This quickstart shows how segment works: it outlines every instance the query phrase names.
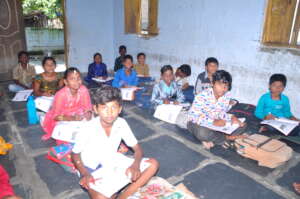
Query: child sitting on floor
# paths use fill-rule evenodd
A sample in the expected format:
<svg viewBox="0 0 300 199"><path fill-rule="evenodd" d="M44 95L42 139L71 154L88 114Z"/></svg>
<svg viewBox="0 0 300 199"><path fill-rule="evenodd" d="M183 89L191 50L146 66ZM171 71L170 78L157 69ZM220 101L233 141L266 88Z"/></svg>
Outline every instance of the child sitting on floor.
<svg viewBox="0 0 300 199"><path fill-rule="evenodd" d="M202 91L208 88L211 88L212 86L212 75L218 70L219 64L218 60L217 59L213 57L210 57L206 59L205 64L205 72L200 73L197 78L194 90L195 95L199 94Z"/></svg>
<svg viewBox="0 0 300 199"><path fill-rule="evenodd" d="M149 77L149 66L145 63L146 55L144 53L140 53L137 55L137 59L138 63L134 65L134 69L135 69L138 75L138 76L145 77Z"/></svg>
<svg viewBox="0 0 300 199"><path fill-rule="evenodd" d="M138 79L136 71L132 68L133 66L133 59L131 55L126 55L123 60L123 65L124 67L118 70L115 75L114 78L112 85L113 87L120 88L136 88L136 87L138 84Z"/></svg>
<svg viewBox="0 0 300 199"><path fill-rule="evenodd" d="M286 76L282 74L274 74L270 77L269 84L269 92L260 97L258 104L255 111L255 116L260 119L265 120L270 120L281 117L281 118L285 118L297 121L299 121L300 120L293 116L290 110L290 105L289 100L287 96L283 94L283 92L286 86L287 80ZM299 131L299 126L292 131L289 135L298 135ZM278 134L278 131L273 128L269 126L265 126L267 129L273 132L277 132ZM265 127L264 130L266 130Z"/></svg>
<svg viewBox="0 0 300 199"><path fill-rule="evenodd" d="M188 121L187 127L190 132L198 139L202 142L204 148L209 149L216 144L221 145L225 144L225 140L232 140L242 137L240 136L228 136L220 132L214 131L200 125L211 124L217 126L225 126L227 121L233 124L237 124L242 128L245 124L233 115L228 113L230 107L230 94L232 79L231 75L227 72L223 70L219 70L214 73L212 77L212 87L205 90L196 96L188 114ZM243 129L239 128L236 133L240 134Z"/></svg>
<svg viewBox="0 0 300 199"><path fill-rule="evenodd" d="M54 58L52 57L45 57L42 62L42 67L43 65L44 72L36 76L34 82L34 95L37 96L45 96L49 97L55 95L55 94L59 89L63 87L64 83L63 78L61 73L56 73L55 70L56 66L56 62Z"/></svg>
<svg viewBox="0 0 300 199"><path fill-rule="evenodd" d="M119 48L119 52L120 56L115 59L114 72L116 72L120 69L123 68L123 64L124 58L127 52L127 50L126 46L122 45Z"/></svg>
<svg viewBox="0 0 300 199"><path fill-rule="evenodd" d="M189 87L189 83L188 78L191 74L191 69L190 65L184 64L182 65L176 70L175 75L175 80L179 87L183 90L187 89Z"/></svg>
<svg viewBox="0 0 300 199"><path fill-rule="evenodd" d="M56 93L51 109L47 112L43 124L43 128L46 133L41 139L46 140L51 137L53 129L58 121L80 121L84 119L90 120L92 113L92 107L89 92L87 88L82 84L81 76L79 70L76 68L71 67L66 70L64 76L64 80L65 86L61 90Z"/></svg>
<svg viewBox="0 0 300 199"><path fill-rule="evenodd" d="M89 65L88 69L88 73L86 77L85 76L85 81L89 83L89 84L93 82L92 78L99 78L106 79L107 77L107 68L106 64L102 62L102 55L99 53L95 53L94 56L94 62Z"/></svg>
<svg viewBox="0 0 300 199"><path fill-rule="evenodd" d="M14 84L10 84L8 88L9 88L9 91L14 92L16 92L27 89L31 89L32 87L33 78L34 78L36 74L34 66L29 64L29 56L28 52L24 51L22 51L18 53L18 64L13 70L13 76Z"/></svg>
<svg viewBox="0 0 300 199"><path fill-rule="evenodd" d="M109 86L105 86L99 88L92 93L93 109L98 116L90 121L88 123L77 136L75 144L73 148L72 157L75 166L78 170L80 174L80 185L88 191L90 198L94 199L103 198L115 198L111 196L104 196L104 193L95 190L107 185L114 186L118 183L112 179L126 175L130 178L132 183L124 189L124 191L117 197L121 199L126 199L144 185L154 176L158 169L158 163L156 160L143 158L143 151L127 123L124 119L119 117L122 109L122 101L120 89ZM117 150L122 139L127 145L133 149L134 153L134 159L129 158L121 154L117 154ZM97 178L93 177L92 173L105 169L114 173L117 176L109 176L109 178L100 178L101 183L96 183ZM122 157L131 162L125 166L119 159L114 157ZM115 172L115 169L122 167L122 172Z"/></svg>
<svg viewBox="0 0 300 199"><path fill-rule="evenodd" d="M180 88L176 83L174 80L174 75L172 66L168 65L166 65L161 68L161 80L154 86L151 99L151 103L155 106L162 104L168 104L173 103L179 105L177 104L183 103L185 99L183 94Z"/></svg>

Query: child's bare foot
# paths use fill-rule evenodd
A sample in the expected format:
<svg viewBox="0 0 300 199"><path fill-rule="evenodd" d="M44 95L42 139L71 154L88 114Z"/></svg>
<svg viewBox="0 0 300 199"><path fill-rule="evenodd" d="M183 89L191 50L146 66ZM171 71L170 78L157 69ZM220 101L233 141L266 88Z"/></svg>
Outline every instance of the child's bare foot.
<svg viewBox="0 0 300 199"><path fill-rule="evenodd" d="M51 136L47 134L43 135L41 139L43 140L41 141L48 141L46 140L50 139Z"/></svg>
<svg viewBox="0 0 300 199"><path fill-rule="evenodd" d="M202 144L204 148L208 150L213 147L214 147L214 143L212 142L204 142L203 140Z"/></svg>
<svg viewBox="0 0 300 199"><path fill-rule="evenodd" d="M295 190L299 195L300 193L300 183L293 183L293 186Z"/></svg>

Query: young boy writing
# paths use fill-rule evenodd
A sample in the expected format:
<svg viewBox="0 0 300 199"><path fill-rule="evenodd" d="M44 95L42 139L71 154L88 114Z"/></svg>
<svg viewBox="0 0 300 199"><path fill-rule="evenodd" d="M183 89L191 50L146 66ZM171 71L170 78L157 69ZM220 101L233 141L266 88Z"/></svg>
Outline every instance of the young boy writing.
<svg viewBox="0 0 300 199"><path fill-rule="evenodd" d="M18 53L18 64L13 70L13 76L14 84L10 84L9 86L9 90L12 92L17 92L23 90L32 88L33 78L34 78L36 74L34 66L30 65L29 62L29 55L26 51L22 51Z"/></svg>
<svg viewBox="0 0 300 199"><path fill-rule="evenodd" d="M299 121L300 120L293 116L290 110L290 105L289 100L287 96L283 94L283 92L286 86L287 80L286 76L282 74L274 74L270 77L269 84L269 91L260 98L257 106L255 112L255 116L263 120L270 120L281 117L297 121ZM289 135L297 134L298 131L299 133L299 128L295 128ZM272 131L278 131L268 126L267 128Z"/></svg>
<svg viewBox="0 0 300 199"><path fill-rule="evenodd" d="M158 162L153 159L143 159L143 151L127 123L124 119L120 118L119 115L122 109L122 102L121 93L119 89L109 86L105 86L94 91L92 95L93 105L93 109L98 116L87 123L86 127L82 128L82 132L78 136L73 149L72 158L75 166L78 170L81 176L80 183L89 193L90 198L95 199L102 199L111 198L114 196L104 196L103 193L96 191L93 185L95 181L99 180L104 184L110 184L114 186L113 177L104 179L94 179L92 172L101 169L113 169L112 167L117 165L122 166L122 163L115 159L117 151L122 139L134 152L134 159L122 175L126 175L131 178L132 183L119 195L119 199L125 199L131 195L144 185L154 176L158 169Z"/></svg>
<svg viewBox="0 0 300 199"><path fill-rule="evenodd" d="M230 122L233 124L237 124L241 127L246 125L233 115L228 113L227 113L231 107L230 102L230 93L232 81L231 75L227 72L223 70L219 70L214 73L212 77L212 88L208 88L196 96L188 114L188 121L187 127L190 132L195 135L195 137L201 141L205 149L209 149L216 144L221 145L225 144L225 140L231 141L244 136L234 135L228 136L220 132L214 131L202 126L208 124L222 127L226 125L226 122ZM240 128L234 134L241 134L244 129Z"/></svg>
<svg viewBox="0 0 300 199"><path fill-rule="evenodd" d="M175 73L175 80L177 84L181 89L182 90L184 90L188 88L189 87L189 83L188 78L191 74L191 69L190 65L186 64L181 65L179 68L178 67Z"/></svg>
<svg viewBox="0 0 300 199"><path fill-rule="evenodd" d="M200 73L197 78L195 86L195 90L194 91L195 95L199 94L202 91L208 88L211 88L212 82L212 75L218 70L219 64L218 60L217 59L213 57L210 57L206 59L205 64L205 72Z"/></svg>

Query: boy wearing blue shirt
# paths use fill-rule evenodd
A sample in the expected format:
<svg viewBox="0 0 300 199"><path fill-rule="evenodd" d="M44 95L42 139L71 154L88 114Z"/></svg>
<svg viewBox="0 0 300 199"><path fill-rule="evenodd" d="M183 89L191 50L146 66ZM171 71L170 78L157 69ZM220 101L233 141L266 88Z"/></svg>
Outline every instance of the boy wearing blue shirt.
<svg viewBox="0 0 300 199"><path fill-rule="evenodd" d="M133 68L133 59L131 55L127 55L124 57L123 64L124 67L118 70L115 74L112 86L118 88L135 88L138 84L138 79L136 71Z"/></svg>
<svg viewBox="0 0 300 199"><path fill-rule="evenodd" d="M284 90L286 86L287 80L286 76L282 74L274 74L270 77L269 84L269 90L271 91L265 94L260 98L257 106L255 112L255 116L260 119L265 120L270 120L281 117L281 118L285 118L297 121L299 121L300 120L293 116L290 110L290 105L288 97L282 93Z"/></svg>

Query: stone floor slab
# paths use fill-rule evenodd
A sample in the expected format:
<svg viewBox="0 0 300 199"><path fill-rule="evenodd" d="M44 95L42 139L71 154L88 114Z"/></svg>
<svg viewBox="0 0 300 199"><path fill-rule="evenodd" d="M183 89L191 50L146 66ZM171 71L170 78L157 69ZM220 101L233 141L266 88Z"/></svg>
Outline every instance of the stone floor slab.
<svg viewBox="0 0 300 199"><path fill-rule="evenodd" d="M130 111L132 111L132 112L138 116L139 116L145 119L151 121L149 122L156 123L161 121L153 117L153 113L152 111L148 109L144 109L136 107Z"/></svg>
<svg viewBox="0 0 300 199"><path fill-rule="evenodd" d="M292 191L294 191L292 184L295 182L299 182L300 184L300 163L298 163L298 164L287 171L282 177L277 180L277 183L281 186L286 188ZM300 196L299 197L300 199Z"/></svg>
<svg viewBox="0 0 300 199"><path fill-rule="evenodd" d="M154 158L158 160L160 164L160 169L157 175L164 178L168 178L172 176L178 176L190 170L195 168L198 164L207 158L200 154L194 151L187 147L183 144L176 140L168 136L162 136L160 137L141 144L144 151L146 157L150 157Z"/></svg>
<svg viewBox="0 0 300 199"><path fill-rule="evenodd" d="M14 163L15 158L11 156L13 155L10 154L6 154L8 155L0 155L0 163L7 172L11 178L16 176L16 169Z"/></svg>
<svg viewBox="0 0 300 199"><path fill-rule="evenodd" d="M72 174L68 172L66 172L63 168L51 161L45 158L45 155L40 155L42 156L35 157L36 169L41 178L46 184L51 194L51 195L55 196L67 190L72 190L77 189L80 187L78 183L79 179L76 174Z"/></svg>
<svg viewBox="0 0 300 199"><path fill-rule="evenodd" d="M225 199L282 199L284 198L268 189L262 185L258 183L249 177L223 164L217 163L218 164L209 165L186 176L182 182L195 194L200 198L211 199L216 199L220 198Z"/></svg>
<svg viewBox="0 0 300 199"><path fill-rule="evenodd" d="M216 146L210 150L211 153L224 159L228 161L231 165L235 166L239 166L245 169L253 172L261 176L266 176L274 170L266 167L259 166L257 162L258 161L256 161L243 157L236 152L236 151L229 149L224 149L224 148L220 146Z"/></svg>
<svg viewBox="0 0 300 199"><path fill-rule="evenodd" d="M20 133L23 139L28 145L31 149L48 148L55 145L55 141L52 139L50 139L46 141L42 141L41 138L44 133L43 134L43 129L39 126L33 126L35 127L23 129Z"/></svg>
<svg viewBox="0 0 300 199"><path fill-rule="evenodd" d="M155 133L152 129L148 128L144 123L134 118L126 118L126 120L128 123L136 138L139 140L143 139L152 135Z"/></svg>
<svg viewBox="0 0 300 199"><path fill-rule="evenodd" d="M11 139L11 135L12 137L11 132L12 134L10 126L7 124L1 124L0 127L0 136L2 136L5 140L5 141L9 142Z"/></svg>
<svg viewBox="0 0 300 199"><path fill-rule="evenodd" d="M24 184L18 184L13 186L15 194L18 196L23 197L21 198L26 199L30 198L31 192L31 190L27 189L22 185Z"/></svg>
<svg viewBox="0 0 300 199"><path fill-rule="evenodd" d="M159 126L167 130L171 133L175 133L175 134L188 140L196 144L200 144L199 140L196 139L195 136L192 135L187 129L183 129L173 124L165 123L165 122Z"/></svg>

